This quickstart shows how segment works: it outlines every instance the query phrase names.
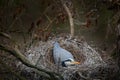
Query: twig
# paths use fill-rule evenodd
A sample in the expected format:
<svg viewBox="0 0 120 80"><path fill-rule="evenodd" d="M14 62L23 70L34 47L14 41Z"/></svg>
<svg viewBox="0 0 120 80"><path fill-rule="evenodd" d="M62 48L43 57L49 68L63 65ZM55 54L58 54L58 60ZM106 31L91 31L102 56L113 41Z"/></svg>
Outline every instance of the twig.
<svg viewBox="0 0 120 80"><path fill-rule="evenodd" d="M3 32L0 32L0 36L2 36L8 39L13 42L16 46L20 46L16 44L18 43L15 42L15 40L13 40L11 36Z"/></svg>
<svg viewBox="0 0 120 80"><path fill-rule="evenodd" d="M24 10L22 10L18 15L17 13L17 17L16 15L12 22L8 27L8 30L10 30L18 19L20 19L20 18L23 14Z"/></svg>
<svg viewBox="0 0 120 80"><path fill-rule="evenodd" d="M8 34L1 32L0 31L0 36L2 36L8 39L11 39L11 35L10 37Z"/></svg>
<svg viewBox="0 0 120 80"><path fill-rule="evenodd" d="M47 26L44 31L47 31L50 27L56 18L56 17L51 20L46 14L44 14L47 18L49 20L49 24Z"/></svg>
<svg viewBox="0 0 120 80"><path fill-rule="evenodd" d="M91 80L87 77L83 76L81 72L78 72L78 73L80 76L81 77L86 80Z"/></svg>

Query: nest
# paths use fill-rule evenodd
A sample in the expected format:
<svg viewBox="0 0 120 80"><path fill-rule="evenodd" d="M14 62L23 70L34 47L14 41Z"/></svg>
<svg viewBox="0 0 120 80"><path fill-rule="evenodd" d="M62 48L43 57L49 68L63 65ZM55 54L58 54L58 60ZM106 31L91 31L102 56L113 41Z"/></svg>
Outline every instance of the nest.
<svg viewBox="0 0 120 80"><path fill-rule="evenodd" d="M57 38L55 37L54 37L50 39L46 42L41 42L43 41L38 42L38 44L34 46L31 46L26 53L26 55L31 62L37 66L47 70L56 72L62 74L62 76L63 76L65 80L71 80L75 79L73 80L88 79L88 80L92 77L89 76L94 73L95 69L97 69L99 67L105 67L107 65L102 59L100 55L84 41L82 39L70 38L70 36L61 37L61 36ZM78 61L82 64L73 66L67 67L63 67L55 65L53 58L53 44L56 40L59 41L61 47L67 50L72 53L76 61ZM22 68L23 70L27 69L27 71L31 71L31 69L27 67L26 68Z"/></svg>
<svg viewBox="0 0 120 80"><path fill-rule="evenodd" d="M64 45L61 45L61 47L67 50L72 53L72 54L74 57L76 61L81 62L82 65L83 61L84 63L85 57L81 52L81 50L75 49L72 45L68 46L67 47L64 43ZM54 65L55 63L54 64L53 53L53 48L50 48L49 52L46 54L45 59L48 59L45 61L50 61L48 62Z"/></svg>

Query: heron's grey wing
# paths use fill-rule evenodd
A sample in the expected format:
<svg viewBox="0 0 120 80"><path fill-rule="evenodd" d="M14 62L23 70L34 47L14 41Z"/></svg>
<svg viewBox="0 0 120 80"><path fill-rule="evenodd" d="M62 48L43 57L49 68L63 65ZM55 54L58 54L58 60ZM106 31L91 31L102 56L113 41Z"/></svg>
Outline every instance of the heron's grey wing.
<svg viewBox="0 0 120 80"><path fill-rule="evenodd" d="M54 60L56 64L60 61L63 61L69 59L67 58L72 58L73 60L73 58L72 54L68 51L60 47L61 48L55 48L53 51Z"/></svg>
<svg viewBox="0 0 120 80"><path fill-rule="evenodd" d="M61 52L60 54L60 50L55 48L54 50L53 48L53 54L54 60L56 64L59 62Z"/></svg>
<svg viewBox="0 0 120 80"><path fill-rule="evenodd" d="M61 49L61 61L63 61L70 58L73 59L73 55L68 51L62 48Z"/></svg>

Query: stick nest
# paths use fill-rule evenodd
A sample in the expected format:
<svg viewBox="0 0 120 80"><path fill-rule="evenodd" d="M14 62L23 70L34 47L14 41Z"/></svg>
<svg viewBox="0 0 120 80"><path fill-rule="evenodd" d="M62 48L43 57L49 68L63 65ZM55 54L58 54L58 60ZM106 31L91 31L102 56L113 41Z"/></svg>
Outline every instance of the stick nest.
<svg viewBox="0 0 120 80"><path fill-rule="evenodd" d="M96 77L94 76L92 75L97 73L93 73L97 70L98 70L98 74L101 74L99 70L100 69L101 71L101 67L105 72L104 68L106 68L107 64L108 63L105 63L101 57L95 49L94 49L87 44L88 43L83 40L84 39L79 38L75 37L77 38L71 38L71 37L67 35L67 36L60 35L60 36L56 38L57 37L53 37L51 38L46 42L39 41L36 45L32 46L27 50L26 55L31 62L37 66L38 66L44 69L52 71L59 73L63 76L65 80L73 80L73 79L75 80L86 79L90 80L92 77ZM54 64L53 55L52 56L53 52L53 43L57 40L59 42L61 47L67 50L72 53L76 61L78 61L82 64L73 66L68 67L64 67L58 66ZM22 69L25 69L23 70L27 69L27 71L31 71L31 69L27 67L25 68L25 66L22 66Z"/></svg>

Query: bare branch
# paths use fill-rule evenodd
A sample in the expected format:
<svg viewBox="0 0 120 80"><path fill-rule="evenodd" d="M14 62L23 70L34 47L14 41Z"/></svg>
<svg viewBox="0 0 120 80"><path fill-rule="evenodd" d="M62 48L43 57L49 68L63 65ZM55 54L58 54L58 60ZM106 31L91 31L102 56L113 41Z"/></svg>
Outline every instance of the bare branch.
<svg viewBox="0 0 120 80"><path fill-rule="evenodd" d="M51 72L40 68L31 63L24 55L23 56L21 52L20 54L20 51L16 48L10 48L7 46L1 45L0 43L0 49L5 51L13 55L14 56L24 64L29 67L36 69L39 71L43 72L47 74L52 78L56 79L56 76L60 77L61 79L62 77L60 75L54 72Z"/></svg>
<svg viewBox="0 0 120 80"><path fill-rule="evenodd" d="M70 25L70 29L71 37L75 36L74 35L74 24L71 12L70 11L66 4L61 0L61 2L68 15Z"/></svg>
<svg viewBox="0 0 120 80"><path fill-rule="evenodd" d="M11 35L10 37L8 34L1 32L0 31L0 36L2 36L8 39L11 39Z"/></svg>

